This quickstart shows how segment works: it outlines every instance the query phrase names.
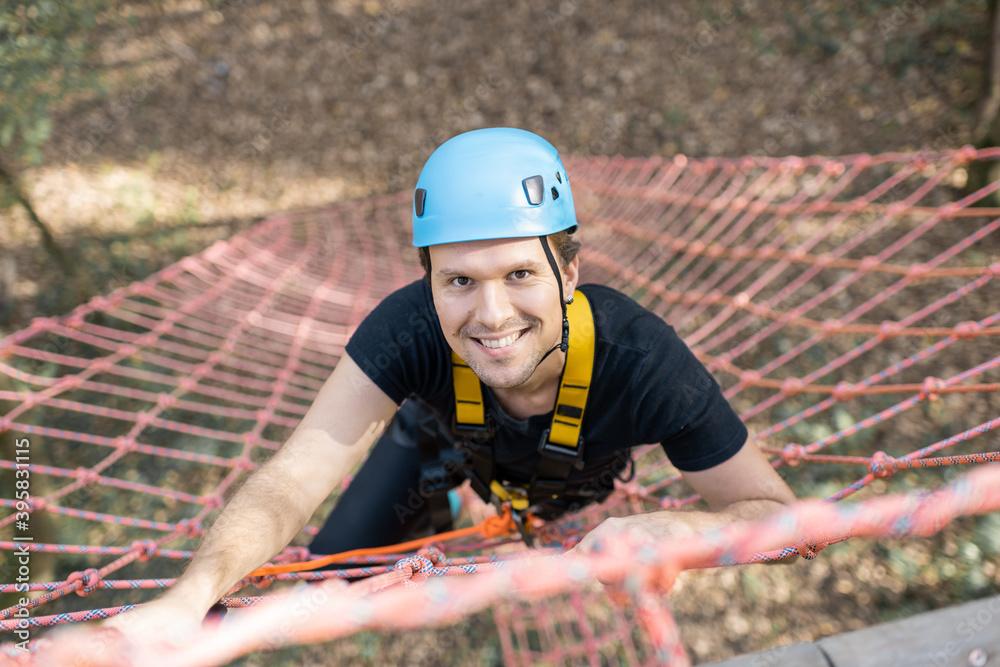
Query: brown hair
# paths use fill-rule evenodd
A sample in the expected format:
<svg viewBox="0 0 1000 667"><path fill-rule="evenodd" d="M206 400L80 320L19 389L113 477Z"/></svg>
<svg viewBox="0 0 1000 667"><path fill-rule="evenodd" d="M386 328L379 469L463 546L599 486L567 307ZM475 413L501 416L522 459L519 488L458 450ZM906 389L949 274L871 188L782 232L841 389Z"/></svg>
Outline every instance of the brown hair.
<svg viewBox="0 0 1000 667"><path fill-rule="evenodd" d="M568 232L564 230L547 236L563 271L568 266L577 255L581 247L581 243ZM425 272L425 278L429 283L430 279L430 262L429 251L427 247L417 247L420 264Z"/></svg>

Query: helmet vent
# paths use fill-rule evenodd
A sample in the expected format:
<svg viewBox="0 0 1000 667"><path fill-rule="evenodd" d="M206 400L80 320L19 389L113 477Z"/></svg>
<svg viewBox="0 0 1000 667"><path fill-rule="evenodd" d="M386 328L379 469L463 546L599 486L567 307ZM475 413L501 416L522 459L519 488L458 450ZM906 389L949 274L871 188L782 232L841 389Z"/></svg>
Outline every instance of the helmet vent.
<svg viewBox="0 0 1000 667"><path fill-rule="evenodd" d="M544 185L542 175L536 175L531 177L523 179L522 183L528 202L532 205L539 205L543 203L544 195Z"/></svg>
<svg viewBox="0 0 1000 667"><path fill-rule="evenodd" d="M560 184L562 183L562 179L560 174L557 170L556 175L557 180Z"/></svg>
<svg viewBox="0 0 1000 667"><path fill-rule="evenodd" d="M559 198L559 194L556 188L552 186L551 190L552 198L553 200L557 200Z"/></svg>
<svg viewBox="0 0 1000 667"><path fill-rule="evenodd" d="M426 190L422 188L415 189L414 200L414 204L416 215L419 217L424 214L426 195Z"/></svg>

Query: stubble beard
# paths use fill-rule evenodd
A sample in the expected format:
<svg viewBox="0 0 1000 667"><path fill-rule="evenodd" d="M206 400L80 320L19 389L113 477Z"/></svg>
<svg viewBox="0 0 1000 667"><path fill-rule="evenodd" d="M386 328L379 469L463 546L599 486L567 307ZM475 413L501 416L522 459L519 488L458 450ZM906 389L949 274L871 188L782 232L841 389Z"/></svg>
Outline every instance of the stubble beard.
<svg viewBox="0 0 1000 667"><path fill-rule="evenodd" d="M548 350L536 345L525 360L520 363L520 367L515 370L513 377L508 377L504 370L509 369L517 363L517 359L510 358L489 360L484 362L477 354L469 355L470 359L464 360L482 382L491 388L504 389L514 388L525 384L531 377ZM541 321L532 317L524 322L525 326L519 328L532 328L526 335L536 335L540 329ZM471 339L478 336L463 329L461 333L464 339L469 341L468 345L479 346L479 343Z"/></svg>

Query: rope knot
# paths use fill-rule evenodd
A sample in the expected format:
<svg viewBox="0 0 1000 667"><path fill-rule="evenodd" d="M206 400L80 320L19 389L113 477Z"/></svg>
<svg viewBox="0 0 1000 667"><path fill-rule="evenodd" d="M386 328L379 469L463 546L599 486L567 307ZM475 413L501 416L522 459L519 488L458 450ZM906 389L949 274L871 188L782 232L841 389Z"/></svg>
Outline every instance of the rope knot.
<svg viewBox="0 0 1000 667"><path fill-rule="evenodd" d="M740 381L745 384L754 385L758 383L762 378L762 372L755 370L744 370L740 375Z"/></svg>
<svg viewBox="0 0 1000 667"><path fill-rule="evenodd" d="M996 278L1000 278L1000 262L995 262L990 264L988 268L988 272L992 277Z"/></svg>
<svg viewBox="0 0 1000 667"><path fill-rule="evenodd" d="M202 532L200 524L193 523L188 519L184 519L177 524L180 532L182 534L192 538L196 538L200 536Z"/></svg>
<svg viewBox="0 0 1000 667"><path fill-rule="evenodd" d="M978 322L972 321L965 321L957 324L954 329L955 335L960 339L972 339L976 337L981 326Z"/></svg>
<svg viewBox="0 0 1000 667"><path fill-rule="evenodd" d="M899 334L903 327L897 322L885 320L879 326L878 340L884 340L894 338Z"/></svg>
<svg viewBox="0 0 1000 667"><path fill-rule="evenodd" d="M939 397L938 391L946 387L946 383L941 379L930 376L924 379L921 392L920 393L920 398L929 401L936 401Z"/></svg>
<svg viewBox="0 0 1000 667"><path fill-rule="evenodd" d="M0 433L4 433L12 428L12 421L9 419L4 417L0 417Z"/></svg>
<svg viewBox="0 0 1000 667"><path fill-rule="evenodd" d="M886 478L891 476L896 470L895 459L882 451L878 451L873 456L869 464L869 471L877 478Z"/></svg>
<svg viewBox="0 0 1000 667"><path fill-rule="evenodd" d="M165 410L170 408L174 406L177 401L177 397L170 394L161 394L157 400L157 404L161 409Z"/></svg>
<svg viewBox="0 0 1000 667"><path fill-rule="evenodd" d="M115 447L125 452L131 452L137 450L139 444L134 439L130 439L123 436L119 436L114 440Z"/></svg>
<svg viewBox="0 0 1000 667"><path fill-rule="evenodd" d="M966 145L959 149L956 156L959 163L968 163L975 159L977 155L977 150L971 145Z"/></svg>
<svg viewBox="0 0 1000 667"><path fill-rule="evenodd" d="M138 560L141 562L147 562L153 555L157 547L155 541L151 540L136 540L131 543L130 550L138 552Z"/></svg>
<svg viewBox="0 0 1000 667"><path fill-rule="evenodd" d="M823 333L829 335L838 333L843 330L844 325L840 320L834 319L830 319L823 321L822 326Z"/></svg>
<svg viewBox="0 0 1000 667"><path fill-rule="evenodd" d="M223 499L220 493L213 494L210 494L203 496L199 499L202 505L207 509L214 509L223 505Z"/></svg>
<svg viewBox="0 0 1000 667"><path fill-rule="evenodd" d="M841 402L851 400L858 394L858 387L848 382L839 382L836 386L833 393L833 397L836 401Z"/></svg>
<svg viewBox="0 0 1000 667"><path fill-rule="evenodd" d="M782 381L781 388L781 393L788 395L799 393L805 385L804 381L798 378L790 377Z"/></svg>
<svg viewBox="0 0 1000 667"><path fill-rule="evenodd" d="M78 571L71 573L67 579L67 583L73 585L76 593L82 597L85 597L98 589L101 579L100 573L95 568L90 568L82 572Z"/></svg>
<svg viewBox="0 0 1000 667"><path fill-rule="evenodd" d="M233 465L236 469L251 470L255 469L257 466L248 456L244 455L234 460Z"/></svg>
<svg viewBox="0 0 1000 667"><path fill-rule="evenodd" d="M798 553L803 559L812 560L816 558L818 554L818 549L808 544L803 543L796 546Z"/></svg>
<svg viewBox="0 0 1000 667"><path fill-rule="evenodd" d="M420 555L415 555L404 558L396 563L394 570L404 574L407 578L405 584L412 585L427 580L434 569L434 563L429 559Z"/></svg>
<svg viewBox="0 0 1000 667"><path fill-rule="evenodd" d="M435 566L436 566L446 561L446 556L440 547L434 544L431 544L419 550L416 555L425 557Z"/></svg>
<svg viewBox="0 0 1000 667"><path fill-rule="evenodd" d="M844 173L845 169L845 165L840 162L826 162L822 168L825 174L836 177ZM860 156L857 163L860 165L866 162L866 156ZM870 162L870 157L868 157L867 162Z"/></svg>
<svg viewBox="0 0 1000 667"><path fill-rule="evenodd" d="M862 273L868 273L872 271L877 268L881 264L878 258L874 256L869 256L861 259L859 268Z"/></svg>
<svg viewBox="0 0 1000 667"><path fill-rule="evenodd" d="M791 467L796 467L807 453L806 448L802 445L795 443L790 443L784 447L781 454L782 460Z"/></svg>
<svg viewBox="0 0 1000 667"><path fill-rule="evenodd" d="M626 482L620 482L619 480L615 480L616 489L620 490L628 500L632 501L637 500L643 497L645 490L643 486L636 481Z"/></svg>
<svg viewBox="0 0 1000 667"><path fill-rule="evenodd" d="M670 509L672 510L679 509L683 506L679 499L671 497L665 497L660 499L659 504L662 509Z"/></svg>
<svg viewBox="0 0 1000 667"><path fill-rule="evenodd" d="M64 376L59 382L58 386L66 390L78 389L84 383L84 379L76 374Z"/></svg>

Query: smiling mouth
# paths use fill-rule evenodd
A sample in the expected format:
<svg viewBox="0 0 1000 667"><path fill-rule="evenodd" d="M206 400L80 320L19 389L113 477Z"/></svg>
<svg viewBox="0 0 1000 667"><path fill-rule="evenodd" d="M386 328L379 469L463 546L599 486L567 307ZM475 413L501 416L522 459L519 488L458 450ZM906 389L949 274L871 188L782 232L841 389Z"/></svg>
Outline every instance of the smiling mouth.
<svg viewBox="0 0 1000 667"><path fill-rule="evenodd" d="M481 345L490 349L501 349L513 344L515 342L528 330L526 329L522 329L503 338L494 340L478 338L473 338Z"/></svg>

